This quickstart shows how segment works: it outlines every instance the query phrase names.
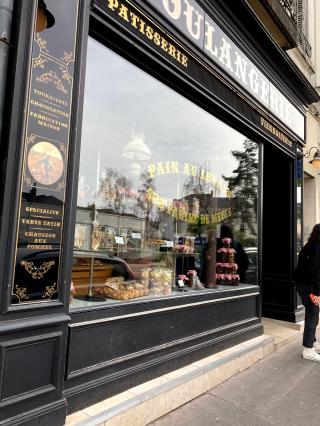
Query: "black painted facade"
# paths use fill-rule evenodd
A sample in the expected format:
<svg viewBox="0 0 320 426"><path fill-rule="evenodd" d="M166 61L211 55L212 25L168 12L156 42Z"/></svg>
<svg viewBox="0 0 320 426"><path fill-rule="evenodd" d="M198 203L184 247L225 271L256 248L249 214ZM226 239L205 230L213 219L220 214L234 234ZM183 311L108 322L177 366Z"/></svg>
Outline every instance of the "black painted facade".
<svg viewBox="0 0 320 426"><path fill-rule="evenodd" d="M301 319L303 310L298 302L293 280L293 272L296 260L296 152L305 142L283 124L175 28L147 2L140 0L118 2L134 10L188 56L188 69L171 57L108 8L108 1L78 0L76 16L74 78L70 120L60 264L57 296L45 302L12 304L11 300L22 171L32 55L33 26L37 5L36 1L16 0L14 6L14 16L4 121L5 125L1 140L1 180L0 196L1 228L0 251L1 255L0 284L0 421L2 425L33 424L63 425L66 414L208 355L262 334L261 315L293 322ZM81 131L81 122L88 33L226 123L262 144L261 155L259 213L260 251L259 262L259 285L248 288L232 288L228 291L191 295L102 307L98 309L69 313L69 297ZM318 100L318 96L293 64L271 39L244 0L231 5L223 1L197 0L246 54L301 113L305 115L307 105ZM65 8L62 1L56 7Z"/></svg>

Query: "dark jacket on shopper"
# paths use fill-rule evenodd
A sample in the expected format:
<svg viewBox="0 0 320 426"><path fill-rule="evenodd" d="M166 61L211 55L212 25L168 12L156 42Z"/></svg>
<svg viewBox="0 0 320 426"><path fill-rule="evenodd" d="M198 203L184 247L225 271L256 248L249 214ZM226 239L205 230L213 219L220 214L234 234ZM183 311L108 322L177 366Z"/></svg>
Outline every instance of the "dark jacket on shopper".
<svg viewBox="0 0 320 426"><path fill-rule="evenodd" d="M308 242L302 249L299 255L298 259L298 263L297 267L295 271L295 280L298 286L303 287L310 290L310 292L316 295L320 295L320 242Z"/></svg>

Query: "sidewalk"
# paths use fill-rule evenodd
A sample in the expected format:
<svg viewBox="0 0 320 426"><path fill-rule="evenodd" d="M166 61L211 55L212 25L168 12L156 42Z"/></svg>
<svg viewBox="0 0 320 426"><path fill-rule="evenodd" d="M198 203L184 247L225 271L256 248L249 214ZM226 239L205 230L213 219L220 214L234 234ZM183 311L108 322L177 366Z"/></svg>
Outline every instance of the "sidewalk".
<svg viewBox="0 0 320 426"><path fill-rule="evenodd" d="M222 383L236 375L241 377L241 372L293 341L297 338L301 340L302 324L291 324L269 319L263 319L265 335L250 340L226 350L203 359L173 372L130 389L114 397L88 407L67 417L65 426L143 426L149 424L173 424L170 416L177 416L177 425L192 425L195 418L190 417L191 423L179 423L180 411L192 406L204 398L204 406L202 410L206 417L205 398L213 398L212 394ZM208 410L208 421L212 421L212 414ZM187 417L183 413L181 421L189 421ZM208 424L222 424L221 423L206 423ZM246 384L241 384L240 389ZM249 426L252 423L245 423Z"/></svg>
<svg viewBox="0 0 320 426"><path fill-rule="evenodd" d="M227 426L292 426L319 426L320 422L319 410L320 404L319 396L320 384L320 364L303 360L301 356L301 335L294 340L267 358L260 361L245 371L235 376L206 393L163 417L151 423L150 426L191 426L195 425L208 426L222 425Z"/></svg>

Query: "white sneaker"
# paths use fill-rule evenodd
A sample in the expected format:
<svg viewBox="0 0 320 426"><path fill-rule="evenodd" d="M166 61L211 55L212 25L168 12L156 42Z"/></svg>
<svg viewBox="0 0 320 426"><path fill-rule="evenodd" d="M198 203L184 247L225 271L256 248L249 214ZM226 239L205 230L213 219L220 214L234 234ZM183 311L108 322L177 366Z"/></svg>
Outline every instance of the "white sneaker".
<svg viewBox="0 0 320 426"><path fill-rule="evenodd" d="M313 349L318 353L320 353L320 342L317 342L317 340L314 344Z"/></svg>
<svg viewBox="0 0 320 426"><path fill-rule="evenodd" d="M302 355L303 359L305 359L313 361L320 362L320 355L316 352L314 348L308 348L304 347Z"/></svg>

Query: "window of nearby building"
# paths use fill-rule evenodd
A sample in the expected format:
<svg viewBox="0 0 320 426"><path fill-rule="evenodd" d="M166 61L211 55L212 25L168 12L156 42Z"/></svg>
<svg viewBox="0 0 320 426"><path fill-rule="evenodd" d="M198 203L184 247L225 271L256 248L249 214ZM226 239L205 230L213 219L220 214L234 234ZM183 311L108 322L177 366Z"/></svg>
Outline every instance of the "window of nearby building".
<svg viewBox="0 0 320 426"><path fill-rule="evenodd" d="M217 289L229 289L239 285L256 284L258 165L258 145L155 79L93 39L89 37L78 192L74 261L72 276L75 292L71 308L154 298L170 297L193 292L211 292Z"/></svg>
<svg viewBox="0 0 320 426"><path fill-rule="evenodd" d="M310 58L312 53L312 48L309 42L308 25L308 0L296 0L296 20L298 32L298 45L306 55Z"/></svg>

